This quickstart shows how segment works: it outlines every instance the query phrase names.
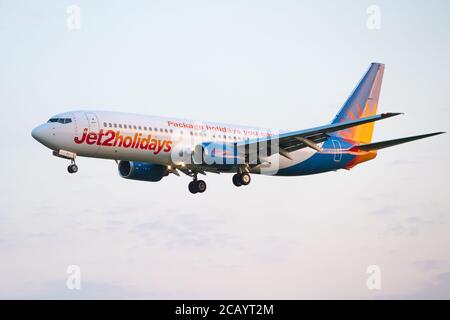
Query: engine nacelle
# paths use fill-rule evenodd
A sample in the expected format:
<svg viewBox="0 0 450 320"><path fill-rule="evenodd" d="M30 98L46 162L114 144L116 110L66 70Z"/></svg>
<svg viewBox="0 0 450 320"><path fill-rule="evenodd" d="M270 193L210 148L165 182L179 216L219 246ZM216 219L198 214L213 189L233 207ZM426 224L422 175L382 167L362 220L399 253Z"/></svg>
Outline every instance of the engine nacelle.
<svg viewBox="0 0 450 320"><path fill-rule="evenodd" d="M169 173L165 166L140 162L120 161L118 167L119 174L122 178L135 180L155 182L160 181L163 177L168 175Z"/></svg>

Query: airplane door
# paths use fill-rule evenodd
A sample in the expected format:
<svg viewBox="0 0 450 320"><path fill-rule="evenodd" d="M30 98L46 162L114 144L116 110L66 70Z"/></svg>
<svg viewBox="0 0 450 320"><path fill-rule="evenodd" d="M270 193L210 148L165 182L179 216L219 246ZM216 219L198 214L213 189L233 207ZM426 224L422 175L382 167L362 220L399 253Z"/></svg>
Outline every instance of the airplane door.
<svg viewBox="0 0 450 320"><path fill-rule="evenodd" d="M333 145L335 150L334 157L334 161L336 162L340 162L342 158L342 148L339 140L332 140Z"/></svg>
<svg viewBox="0 0 450 320"><path fill-rule="evenodd" d="M90 112L86 112L85 114L88 121L88 125L89 131L94 132L98 132L99 130L98 118L97 117L94 113Z"/></svg>
<svg viewBox="0 0 450 320"><path fill-rule="evenodd" d="M85 112L85 116L87 121L88 127L88 132L91 133L96 133L98 134L100 127L99 129L99 124L98 119L95 113L89 112ZM87 150L86 150L90 155L91 156L95 155L98 151L100 147L100 145L95 144L87 145L86 143L85 148L89 149Z"/></svg>

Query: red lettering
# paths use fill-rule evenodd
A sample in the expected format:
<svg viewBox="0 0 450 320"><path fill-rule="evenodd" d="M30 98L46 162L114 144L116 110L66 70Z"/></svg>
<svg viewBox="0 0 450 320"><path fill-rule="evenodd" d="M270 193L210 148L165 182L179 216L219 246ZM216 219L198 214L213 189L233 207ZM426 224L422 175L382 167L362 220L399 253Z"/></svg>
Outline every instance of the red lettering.
<svg viewBox="0 0 450 320"><path fill-rule="evenodd" d="M136 143L136 141L138 134L138 133L135 133L131 147L131 148L135 148L134 147Z"/></svg>
<svg viewBox="0 0 450 320"><path fill-rule="evenodd" d="M101 145L101 141L104 135L103 129L102 128L99 132L98 140L97 141L97 145Z"/></svg>
<svg viewBox="0 0 450 320"><path fill-rule="evenodd" d="M166 152L170 152L172 147L172 141L169 140L165 142L165 147L163 151Z"/></svg>
<svg viewBox="0 0 450 320"><path fill-rule="evenodd" d="M141 141L140 145L140 149L143 149L144 150L148 148L150 142L151 136L152 135L148 135L148 137L147 138L143 138Z"/></svg>
<svg viewBox="0 0 450 320"><path fill-rule="evenodd" d="M86 143L90 145L95 144L97 140L98 137L96 133L92 132L87 135Z"/></svg>
<svg viewBox="0 0 450 320"><path fill-rule="evenodd" d="M106 139L105 140L102 145L105 146L111 147L112 146L112 142L111 141L113 140L115 136L115 132L112 130L108 130L105 134Z"/></svg>
<svg viewBox="0 0 450 320"><path fill-rule="evenodd" d="M77 137L74 138L74 142L77 144L81 144L82 143L86 140L87 134L87 129L86 127L83 131L83 135L82 135L81 139Z"/></svg>
<svg viewBox="0 0 450 320"><path fill-rule="evenodd" d="M162 152L171 152L173 142L170 140L165 140L153 139L151 134L144 138L141 133L137 133L133 136L122 136L119 131L108 130L105 133L102 128L98 133L92 132L88 132L88 128L84 128L83 133L81 137L74 137L74 142L77 144L85 143L89 145L98 144L107 147L116 147L133 148L152 151L156 155ZM173 123L171 124L175 125L177 124Z"/></svg>
<svg viewBox="0 0 450 320"><path fill-rule="evenodd" d="M151 139L150 144L148 148L150 150L154 150L156 149L157 141L156 139Z"/></svg>
<svg viewBox="0 0 450 320"><path fill-rule="evenodd" d="M160 153L163 148L163 147L165 143L166 142L160 141L162 140L157 140L157 147L154 153L156 155Z"/></svg>
<svg viewBox="0 0 450 320"><path fill-rule="evenodd" d="M121 147L123 142L123 136L120 135L120 131L118 133L117 131L115 135L114 148L118 143L120 148Z"/></svg>
<svg viewBox="0 0 450 320"><path fill-rule="evenodd" d="M132 138L130 136L126 136L123 140L123 147L125 148L129 148L131 146L132 142Z"/></svg>
<svg viewBox="0 0 450 320"><path fill-rule="evenodd" d="M135 149L139 148L140 142L141 142L141 138L142 134L140 133L139 133L136 143L134 144L134 148L137 148Z"/></svg>

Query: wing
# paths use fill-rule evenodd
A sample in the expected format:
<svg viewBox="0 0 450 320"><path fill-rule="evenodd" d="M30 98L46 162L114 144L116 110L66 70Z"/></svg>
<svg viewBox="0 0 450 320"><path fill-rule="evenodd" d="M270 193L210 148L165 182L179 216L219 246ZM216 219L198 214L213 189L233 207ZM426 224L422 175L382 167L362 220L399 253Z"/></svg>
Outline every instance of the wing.
<svg viewBox="0 0 450 320"><path fill-rule="evenodd" d="M266 148L272 144L268 142L278 142L278 153L287 158L291 159L289 153L306 147L310 147L319 151L321 150L317 144L325 141L330 136L327 134L364 124L377 121L398 115L402 113L384 113L382 114L376 115L349 121L340 122L304 130L296 131L260 138L241 141L235 143L236 147L240 148L244 147L250 150L258 150L261 148Z"/></svg>

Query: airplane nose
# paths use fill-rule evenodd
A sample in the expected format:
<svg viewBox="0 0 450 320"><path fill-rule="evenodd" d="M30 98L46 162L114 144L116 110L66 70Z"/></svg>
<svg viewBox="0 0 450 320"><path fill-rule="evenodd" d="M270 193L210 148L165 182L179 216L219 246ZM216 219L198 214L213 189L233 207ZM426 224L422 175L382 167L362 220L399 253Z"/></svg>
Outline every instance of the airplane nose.
<svg viewBox="0 0 450 320"><path fill-rule="evenodd" d="M42 125L33 129L31 133L32 137L39 142L42 143L44 142L46 134L45 135L45 130Z"/></svg>

